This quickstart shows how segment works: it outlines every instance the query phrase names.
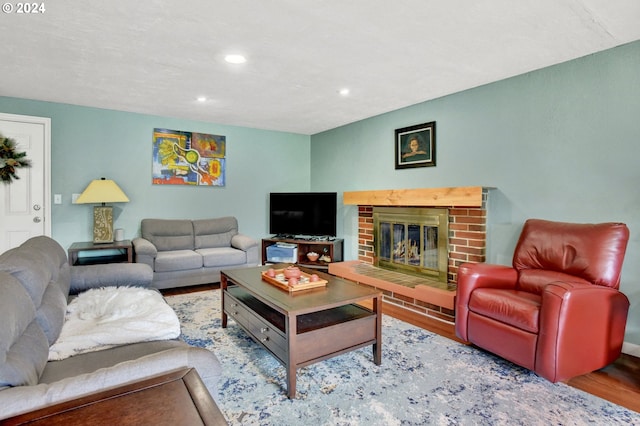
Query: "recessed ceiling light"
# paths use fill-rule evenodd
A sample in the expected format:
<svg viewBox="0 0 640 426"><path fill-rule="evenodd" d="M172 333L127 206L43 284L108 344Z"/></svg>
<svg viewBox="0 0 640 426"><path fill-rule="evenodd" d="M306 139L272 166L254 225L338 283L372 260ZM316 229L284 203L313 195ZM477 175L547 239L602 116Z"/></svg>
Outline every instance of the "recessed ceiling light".
<svg viewBox="0 0 640 426"><path fill-rule="evenodd" d="M206 96L199 96L198 98L197 96L197 101L202 103L207 101L207 100Z"/></svg>
<svg viewBox="0 0 640 426"><path fill-rule="evenodd" d="M225 61L229 63L236 64L241 64L246 62L246 58L242 55L236 54L230 54L225 56Z"/></svg>
<svg viewBox="0 0 640 426"><path fill-rule="evenodd" d="M344 88L339 90L339 94L342 96L346 96L349 95L350 91L348 88Z"/></svg>

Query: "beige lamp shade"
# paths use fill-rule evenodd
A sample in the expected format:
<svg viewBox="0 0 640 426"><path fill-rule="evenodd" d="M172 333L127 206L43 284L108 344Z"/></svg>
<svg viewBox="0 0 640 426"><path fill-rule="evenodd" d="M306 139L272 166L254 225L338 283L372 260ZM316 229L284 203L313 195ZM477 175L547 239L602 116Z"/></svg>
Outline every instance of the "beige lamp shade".
<svg viewBox="0 0 640 426"><path fill-rule="evenodd" d="M76 200L76 203L81 204L89 204L115 202L129 202L128 198L118 185L112 180L107 180L103 178L99 180L93 180Z"/></svg>
<svg viewBox="0 0 640 426"><path fill-rule="evenodd" d="M112 243L114 240L113 223L113 210L111 206L105 206L105 203L122 202L129 202L128 197L113 180L107 180L103 178L99 180L93 180L76 200L76 204L101 204L101 206L94 206L93 243Z"/></svg>

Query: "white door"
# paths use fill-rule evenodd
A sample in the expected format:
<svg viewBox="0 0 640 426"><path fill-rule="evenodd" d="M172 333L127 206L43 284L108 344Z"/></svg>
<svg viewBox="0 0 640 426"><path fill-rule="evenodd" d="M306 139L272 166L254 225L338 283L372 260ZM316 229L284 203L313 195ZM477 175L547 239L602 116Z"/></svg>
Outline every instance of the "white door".
<svg viewBox="0 0 640 426"><path fill-rule="evenodd" d="M3 136L16 140L17 152L27 152L26 158L31 161L31 167L18 169L16 173L20 179L14 179L10 184L0 183L0 253L17 246L32 236L43 235L51 236L50 187L50 118L24 116L0 113L0 132Z"/></svg>

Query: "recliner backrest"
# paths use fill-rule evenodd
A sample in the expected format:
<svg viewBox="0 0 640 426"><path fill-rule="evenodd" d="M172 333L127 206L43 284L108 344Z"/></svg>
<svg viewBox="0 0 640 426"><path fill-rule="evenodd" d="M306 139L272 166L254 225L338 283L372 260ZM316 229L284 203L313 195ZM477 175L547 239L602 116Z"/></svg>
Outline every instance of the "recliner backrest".
<svg viewBox="0 0 640 426"><path fill-rule="evenodd" d="M627 225L620 223L581 224L548 221L537 219L529 219L525 223L514 252L513 266L519 273L519 288L539 294L545 285L554 281L584 282L619 289L620 275L629 236Z"/></svg>

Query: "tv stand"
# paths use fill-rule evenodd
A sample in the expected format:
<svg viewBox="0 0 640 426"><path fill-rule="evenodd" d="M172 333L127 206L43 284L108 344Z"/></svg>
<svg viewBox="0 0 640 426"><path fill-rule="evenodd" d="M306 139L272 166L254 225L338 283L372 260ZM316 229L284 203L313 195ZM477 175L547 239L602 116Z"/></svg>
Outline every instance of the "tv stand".
<svg viewBox="0 0 640 426"><path fill-rule="evenodd" d="M314 268L324 270L328 270L329 264L335 262L341 262L343 259L343 239L333 239L319 240L292 238L280 238L278 235L271 238L262 239L262 264L265 265L271 263L267 258L267 254L266 250L268 246L278 243L286 242L297 246L297 264L310 268ZM319 253L320 257L317 261L310 261L306 255L311 252Z"/></svg>

